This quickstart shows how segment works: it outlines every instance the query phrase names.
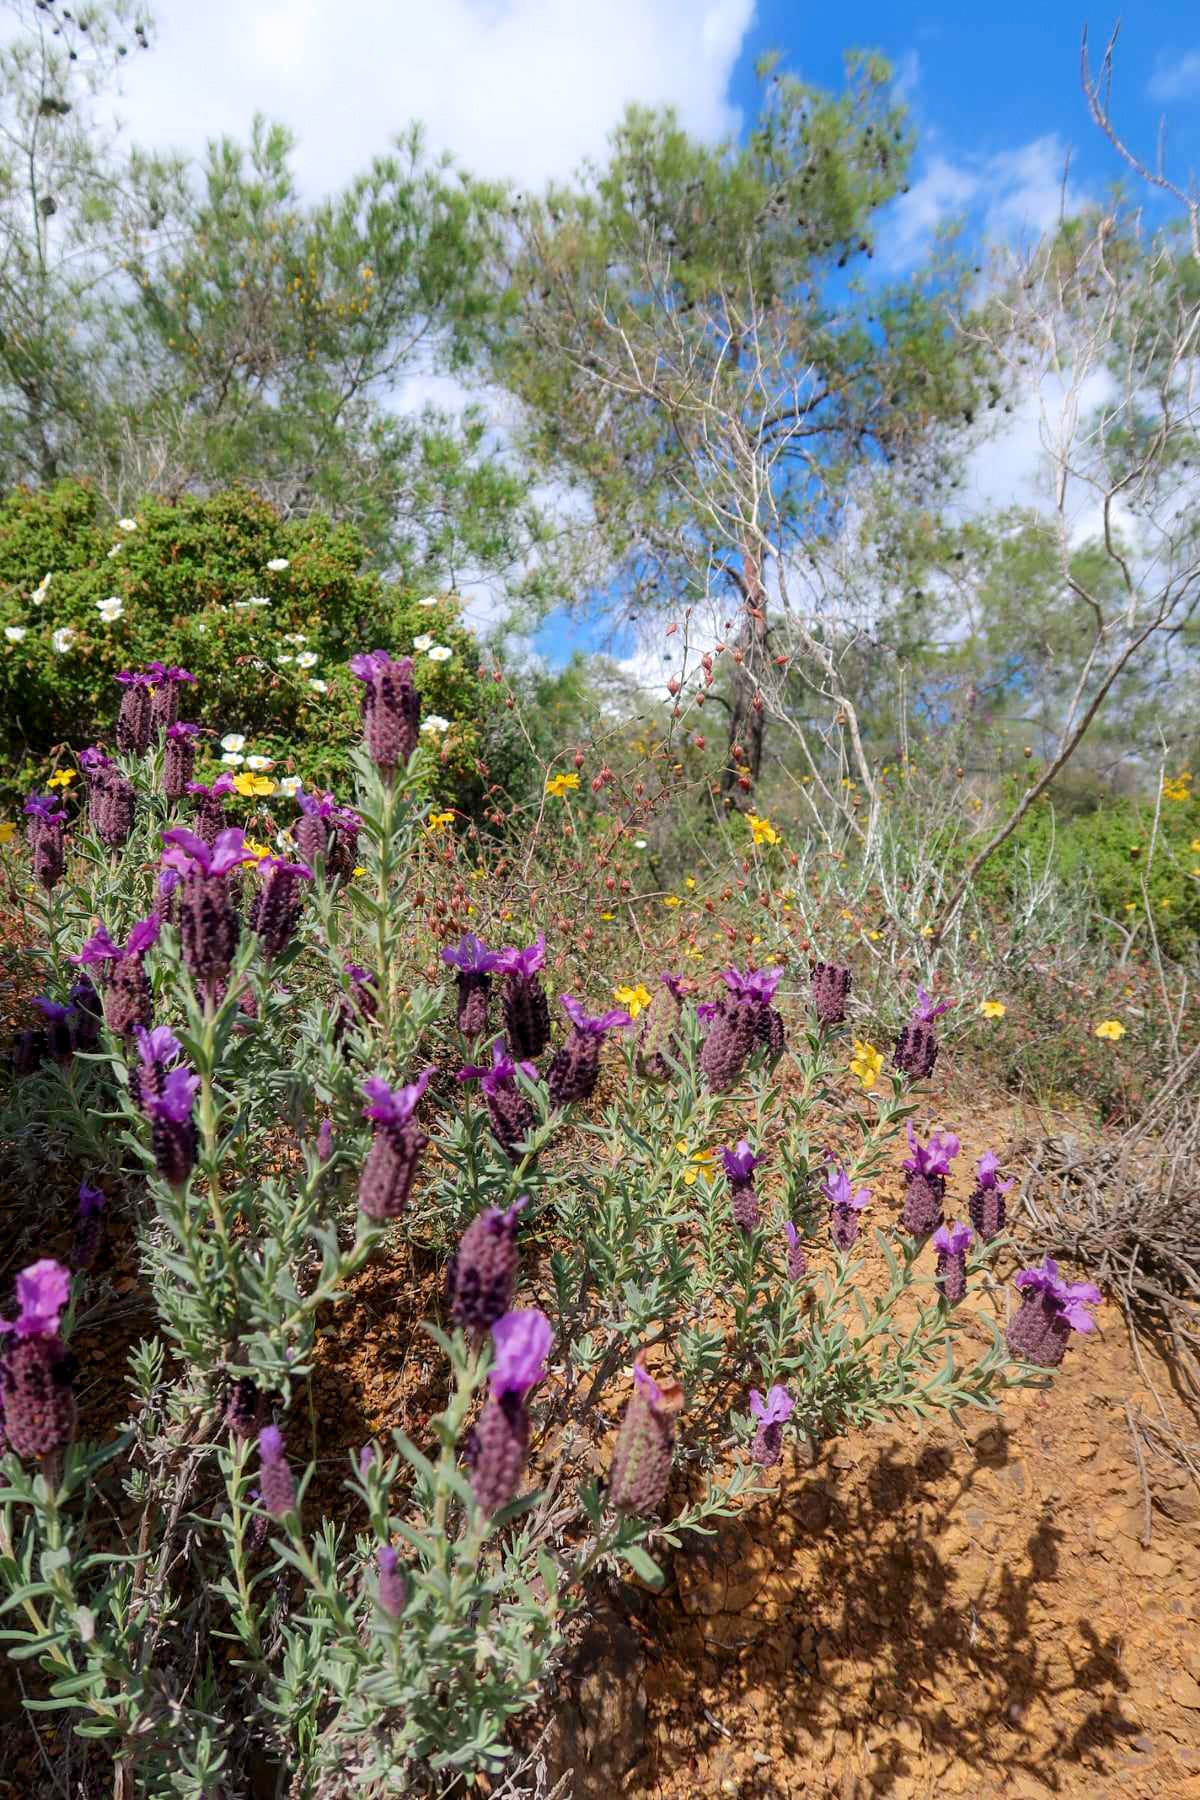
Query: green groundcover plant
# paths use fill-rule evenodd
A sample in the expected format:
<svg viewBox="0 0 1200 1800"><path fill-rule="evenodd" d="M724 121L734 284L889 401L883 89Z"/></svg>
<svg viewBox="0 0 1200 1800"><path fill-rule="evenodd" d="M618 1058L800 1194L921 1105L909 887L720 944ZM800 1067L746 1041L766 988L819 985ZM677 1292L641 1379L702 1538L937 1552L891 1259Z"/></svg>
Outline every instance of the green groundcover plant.
<svg viewBox="0 0 1200 1800"><path fill-rule="evenodd" d="M962 1220L952 1217L953 1131L916 1129L946 996L910 995L887 1075L876 1058L847 1095L841 1075L851 973L839 965L722 970L717 999L700 1004L672 971L626 1008L553 989L553 944L487 945L469 930L442 948L437 982L416 979L429 948L414 882L436 880L425 767L431 756L411 659L370 650L350 659L363 719L352 796L300 789L290 835L277 847L250 844L226 811L233 776L188 781L190 737L172 717L190 684L158 671L123 683L113 752L82 751L80 800L37 792L24 808L44 991L17 1042L4 1132L34 1173L48 1146L86 1174L69 1263L44 1255L21 1272L0 1358L4 1429L0 1569L7 1654L37 1667L28 1698L110 1759L116 1793L232 1797L273 1779L291 1795L431 1793L473 1774L501 1773L596 1582L624 1573L656 1587L666 1559L753 1498L793 1442L822 1443L852 1425L997 1403L1006 1386L1045 1381L1101 1296L1046 1263L1016 1276L1021 1304L980 1355L960 1331L960 1303L1005 1245L1006 1189L995 1155L979 1158ZM405 1241L448 1251L444 1302L426 1327L445 1395L419 1442L399 1431L347 1447L342 1500L318 1504L311 1478L323 1445L310 1402L319 1321L367 1265ZM71 1341L92 1307L107 1216L130 1216L156 1328L132 1353L126 1427L99 1442L77 1404ZM886 1222L871 1187L905 1147L903 1209ZM867 1280L866 1244L882 1256L882 1281Z"/></svg>

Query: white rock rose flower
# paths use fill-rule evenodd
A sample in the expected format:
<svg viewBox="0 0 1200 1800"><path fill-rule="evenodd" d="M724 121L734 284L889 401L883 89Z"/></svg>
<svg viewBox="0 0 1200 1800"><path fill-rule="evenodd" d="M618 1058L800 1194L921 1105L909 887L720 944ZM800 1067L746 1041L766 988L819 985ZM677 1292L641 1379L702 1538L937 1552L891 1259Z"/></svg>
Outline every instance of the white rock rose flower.
<svg viewBox="0 0 1200 1800"><path fill-rule="evenodd" d="M255 754L246 758L246 766L251 770L257 772L265 772L274 766L272 759L263 755Z"/></svg>
<svg viewBox="0 0 1200 1800"><path fill-rule="evenodd" d="M308 683L309 688L313 691L319 694L325 694L328 690L328 685L326 681L319 679L311 679Z"/></svg>
<svg viewBox="0 0 1200 1800"><path fill-rule="evenodd" d="M435 607L439 604L439 600L437 596L429 596L418 600L417 605L426 609Z"/></svg>
<svg viewBox="0 0 1200 1800"><path fill-rule="evenodd" d="M275 658L278 665L290 665L296 659L289 653L282 653Z"/></svg>
<svg viewBox="0 0 1200 1800"><path fill-rule="evenodd" d="M279 779L278 790L282 796L293 799L302 788L302 778L298 776L286 776Z"/></svg>
<svg viewBox="0 0 1200 1800"><path fill-rule="evenodd" d="M231 751L227 751L219 758L222 764L229 767L238 767L242 765L245 760L244 756L239 753Z"/></svg>
<svg viewBox="0 0 1200 1800"><path fill-rule="evenodd" d="M55 653L62 654L68 651L74 643L77 635L74 629L70 627L62 627L57 629L52 633L51 644Z"/></svg>
<svg viewBox="0 0 1200 1800"><path fill-rule="evenodd" d="M246 740L244 734L230 733L222 737L220 741L222 750L232 752L239 752L243 750Z"/></svg>
<svg viewBox="0 0 1200 1800"><path fill-rule="evenodd" d="M96 602L96 609L104 622L113 622L121 618L125 610L123 598L116 596L111 596L103 600Z"/></svg>
<svg viewBox="0 0 1200 1800"><path fill-rule="evenodd" d="M435 645L428 652L428 659L437 662L443 662L450 659L454 653L451 648L444 645Z"/></svg>
<svg viewBox="0 0 1200 1800"><path fill-rule="evenodd" d="M276 557L269 560L266 565L268 571L277 573L282 572L288 569L290 565L289 559L280 557Z"/></svg>
<svg viewBox="0 0 1200 1800"><path fill-rule="evenodd" d="M132 532L137 530L137 520L130 518L122 518L117 521L118 528L124 532Z"/></svg>
<svg viewBox="0 0 1200 1800"><path fill-rule="evenodd" d="M5 639L12 643L20 643L27 634L27 627L19 626L7 626L4 630Z"/></svg>
<svg viewBox="0 0 1200 1800"><path fill-rule="evenodd" d="M423 634L414 638L413 645L414 650L421 652L425 652L431 649L435 641L431 634Z"/></svg>
<svg viewBox="0 0 1200 1800"><path fill-rule="evenodd" d="M299 668L308 669L314 667L317 663L319 659L317 653L310 651L306 651L299 653L296 657L296 663Z"/></svg>
<svg viewBox="0 0 1200 1800"><path fill-rule="evenodd" d="M431 714L422 721L421 731L441 735L450 729L450 721L437 714Z"/></svg>

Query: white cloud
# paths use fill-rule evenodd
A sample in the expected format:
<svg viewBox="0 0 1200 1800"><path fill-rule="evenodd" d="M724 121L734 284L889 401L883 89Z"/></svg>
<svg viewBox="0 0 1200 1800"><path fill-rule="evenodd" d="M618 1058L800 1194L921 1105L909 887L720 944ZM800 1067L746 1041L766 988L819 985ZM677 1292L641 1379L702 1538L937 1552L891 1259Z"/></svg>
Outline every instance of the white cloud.
<svg viewBox="0 0 1200 1800"><path fill-rule="evenodd" d="M939 226L958 215L977 214L986 239L1007 241L1038 236L1056 223L1063 203L1068 146L1052 133L1010 150L956 164L941 154L933 156L905 195L898 197L881 238L880 253L884 267L893 272L911 265L929 245ZM1080 190L1068 185L1065 195L1066 211L1076 210L1082 201Z"/></svg>
<svg viewBox="0 0 1200 1800"><path fill-rule="evenodd" d="M1172 58L1160 54L1154 72L1147 86L1147 94L1154 102L1167 103L1200 95L1200 48Z"/></svg>
<svg viewBox="0 0 1200 1800"><path fill-rule="evenodd" d="M600 7L567 0L343 0L259 0L251 7L242 0L160 0L155 48L130 60L120 112L137 142L200 152L208 139L226 132L244 139L256 109L288 125L300 138L295 167L308 193L329 192L367 164L412 118L425 121L432 148L447 149L477 174L533 186L570 173L583 156L598 155L627 102L676 105L686 128L708 139L736 129L739 118L726 99L730 76L754 11L753 0L608 0Z"/></svg>

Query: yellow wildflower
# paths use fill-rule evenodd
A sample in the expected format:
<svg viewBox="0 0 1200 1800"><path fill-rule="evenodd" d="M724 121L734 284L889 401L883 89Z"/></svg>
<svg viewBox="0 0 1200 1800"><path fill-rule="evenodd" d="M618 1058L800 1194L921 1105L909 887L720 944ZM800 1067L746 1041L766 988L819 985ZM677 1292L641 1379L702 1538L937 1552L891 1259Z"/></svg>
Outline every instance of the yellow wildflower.
<svg viewBox="0 0 1200 1800"><path fill-rule="evenodd" d="M274 854L270 847L250 838L244 838L244 850L258 862Z"/></svg>
<svg viewBox="0 0 1200 1800"><path fill-rule="evenodd" d="M988 1019L998 1019L1004 1017L1006 1013L1006 1007L1004 1003L994 1000L982 1000L979 1005L979 1014Z"/></svg>
<svg viewBox="0 0 1200 1800"><path fill-rule="evenodd" d="M579 775L573 772L560 772L547 780L545 787L546 794L557 798L561 798L579 787Z"/></svg>
<svg viewBox="0 0 1200 1800"><path fill-rule="evenodd" d="M758 846L764 844L773 845L779 842L779 835L772 826L768 819L759 817L750 812L746 817L752 833L753 845Z"/></svg>
<svg viewBox="0 0 1200 1800"><path fill-rule="evenodd" d="M1194 853L1200 853L1200 838L1196 838L1191 841L1190 850Z"/></svg>
<svg viewBox="0 0 1200 1800"><path fill-rule="evenodd" d="M714 1152L702 1150L690 1153L686 1140L677 1140L675 1147L678 1153L689 1158L688 1165L684 1170L682 1178L685 1185L692 1186L702 1173L706 1179L711 1179L711 1173L715 1160Z"/></svg>
<svg viewBox="0 0 1200 1800"><path fill-rule="evenodd" d="M444 811L430 814L426 824L430 830L436 831L453 822L454 816L453 811Z"/></svg>
<svg viewBox="0 0 1200 1800"><path fill-rule="evenodd" d="M873 929L868 934L869 939L872 941L878 941L881 937L881 932Z"/></svg>
<svg viewBox="0 0 1200 1800"><path fill-rule="evenodd" d="M1094 1029L1094 1035L1101 1040L1116 1041L1126 1035L1126 1029L1125 1025L1116 1020L1109 1020L1101 1021Z"/></svg>
<svg viewBox="0 0 1200 1800"><path fill-rule="evenodd" d="M363 876L366 872L364 865L356 865L352 872L352 877L357 878Z"/></svg>
<svg viewBox="0 0 1200 1800"><path fill-rule="evenodd" d="M633 985L623 984L613 989L613 998L630 1014L631 1018L636 1018L641 1011L650 1004L652 996L643 983L639 982Z"/></svg>
<svg viewBox="0 0 1200 1800"><path fill-rule="evenodd" d="M605 911L600 913L599 917L603 921L609 922L615 919L616 915L610 911Z"/></svg>
<svg viewBox="0 0 1200 1800"><path fill-rule="evenodd" d="M244 797L263 797L273 795L276 790L276 784L267 777L249 772L240 772L233 779L233 784L237 793Z"/></svg>
<svg viewBox="0 0 1200 1800"><path fill-rule="evenodd" d="M0 846L7 845L16 835L17 828L16 824L10 821L2 821L0 825Z"/></svg>
<svg viewBox="0 0 1200 1800"><path fill-rule="evenodd" d="M74 770L61 769L51 776L47 784L52 789L57 787L66 788L77 778Z"/></svg>
<svg viewBox="0 0 1200 1800"><path fill-rule="evenodd" d="M673 908L678 907L681 903L680 897L674 894L669 894L663 897L663 905L668 908Z"/></svg>
<svg viewBox="0 0 1200 1800"><path fill-rule="evenodd" d="M694 889L697 884L695 877L688 876L685 879L684 885L689 889ZM1200 849L1200 843L1193 845L1193 849Z"/></svg>
<svg viewBox="0 0 1200 1800"><path fill-rule="evenodd" d="M1177 776L1168 778L1164 776L1162 784L1162 791L1164 798L1173 801L1187 801L1190 797L1190 786L1192 779L1191 771L1185 770Z"/></svg>
<svg viewBox="0 0 1200 1800"><path fill-rule="evenodd" d="M855 1039L853 1043L853 1055L849 1063L850 1070L861 1083L864 1091L869 1091L877 1081L883 1065L883 1054L867 1041Z"/></svg>

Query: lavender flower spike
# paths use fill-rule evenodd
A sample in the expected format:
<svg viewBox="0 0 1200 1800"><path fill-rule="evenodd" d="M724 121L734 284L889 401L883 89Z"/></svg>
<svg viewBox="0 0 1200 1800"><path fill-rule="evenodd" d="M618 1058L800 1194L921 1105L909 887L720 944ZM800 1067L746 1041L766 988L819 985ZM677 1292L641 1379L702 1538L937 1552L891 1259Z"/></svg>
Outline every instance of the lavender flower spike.
<svg viewBox="0 0 1200 1800"><path fill-rule="evenodd" d="M1006 1334L1007 1347L1014 1357L1043 1368L1052 1368L1061 1364L1071 1332L1090 1333L1096 1326L1088 1308L1101 1303L1102 1297L1099 1289L1092 1283L1068 1284L1061 1279L1057 1263L1047 1255L1041 1267L1021 1270L1014 1276L1014 1283L1022 1292L1022 1304L1010 1322Z"/></svg>
<svg viewBox="0 0 1200 1800"><path fill-rule="evenodd" d="M480 1333L488 1330L509 1311L517 1267L516 1233L518 1218L528 1199L523 1196L505 1212L492 1205L484 1209L466 1229L447 1269L447 1288L453 1322Z"/></svg>
<svg viewBox="0 0 1200 1800"><path fill-rule="evenodd" d="M285 1456L285 1447L281 1432L274 1426L266 1426L259 1432L260 1472L260 1484L262 1505L274 1518L283 1519L295 1509L296 1498L295 1482Z"/></svg>
<svg viewBox="0 0 1200 1800"><path fill-rule="evenodd" d="M105 1197L102 1191L85 1182L80 1185L78 1193L78 1209L71 1255L72 1267L78 1271L88 1271L93 1267L100 1249L103 1231L102 1215L105 1205Z"/></svg>
<svg viewBox="0 0 1200 1800"><path fill-rule="evenodd" d="M830 1027L845 1021L847 1001L853 985L851 971L845 967L828 963L814 962L810 975L810 990L815 1014L819 1024Z"/></svg>
<svg viewBox="0 0 1200 1800"><path fill-rule="evenodd" d="M429 1140L416 1124L413 1115L433 1072L426 1068L414 1082L393 1090L381 1079L371 1078L362 1084L369 1103L363 1113L375 1123L373 1142L360 1175L359 1206L368 1218L378 1222L399 1217L407 1205L418 1161Z"/></svg>
<svg viewBox="0 0 1200 1800"><path fill-rule="evenodd" d="M969 1217L981 1241L989 1244L1004 1231L1007 1211L1005 1196L1014 1184L1014 1180L1000 1181L999 1176L999 1159L993 1151L987 1151L978 1159L976 1185L968 1204Z"/></svg>
<svg viewBox="0 0 1200 1800"><path fill-rule="evenodd" d="M595 1088L599 1076L601 1043L606 1032L615 1028L623 1028L633 1023L630 1014L623 1009L613 1008L592 1017L571 995L562 995L561 1003L572 1022L572 1029L566 1041L552 1060L547 1073L547 1083L551 1100L556 1107L589 1098Z"/></svg>
<svg viewBox="0 0 1200 1800"><path fill-rule="evenodd" d="M443 961L457 969L456 982L458 995L457 1026L464 1036L472 1039L483 1034L488 1027L488 1004L492 974L500 965L500 956L488 949L474 933L464 933L457 947L444 949L441 954Z"/></svg>
<svg viewBox="0 0 1200 1800"><path fill-rule="evenodd" d="M118 673L114 679L124 688L116 725L116 742L119 752L141 755L149 748L152 732L150 691L154 678L151 670L139 671L124 670Z"/></svg>
<svg viewBox="0 0 1200 1800"><path fill-rule="evenodd" d="M179 894L179 925L185 963L194 980L212 996L227 974L236 951L240 928L237 912L228 885L228 874L250 859L241 829L233 828L220 832L212 844L183 828L173 828L162 835L167 846L162 865L182 876Z"/></svg>
<svg viewBox="0 0 1200 1800"><path fill-rule="evenodd" d="M633 1367L633 1390L620 1428L609 1474L609 1500L618 1511L645 1514L654 1510L665 1497L671 1469L676 1419L683 1406L682 1386L675 1379L656 1381L643 1369L639 1359Z"/></svg>
<svg viewBox="0 0 1200 1800"><path fill-rule="evenodd" d="M807 1272L807 1259L796 1228L790 1220L784 1224L784 1232L787 1249L787 1274L790 1281L797 1282L803 1278Z"/></svg>
<svg viewBox="0 0 1200 1800"><path fill-rule="evenodd" d="M71 1385L75 1369L74 1359L59 1335L59 1319L70 1295L70 1272L52 1259L43 1259L24 1269L17 1277L16 1289L19 1311L15 1322L0 1320L0 1333L12 1335L0 1360L0 1395L3 1399L4 1429L10 1446L23 1460L40 1459L69 1443L75 1424L75 1403Z"/></svg>
<svg viewBox="0 0 1200 1800"><path fill-rule="evenodd" d="M163 1077L160 1089L149 1101L146 1108L152 1123L152 1147L158 1175L176 1189L185 1185L196 1161L196 1134L193 1116L194 1099L200 1085L198 1076L185 1067L177 1066Z"/></svg>
<svg viewBox="0 0 1200 1800"><path fill-rule="evenodd" d="M537 1077L536 1065L528 1061L515 1062L498 1043L493 1045L491 1068L469 1064L456 1076L460 1082L480 1078L493 1135L504 1153L514 1162L519 1159L519 1147L535 1123L535 1113L528 1099L515 1082L515 1074L519 1068L531 1081Z"/></svg>
<svg viewBox="0 0 1200 1800"><path fill-rule="evenodd" d="M757 1433L751 1449L751 1459L757 1465L764 1468L774 1467L779 1461L782 1451L782 1427L794 1409L794 1402L782 1386L775 1385L770 1388L765 1400L760 1390L751 1390L749 1398L750 1411L757 1423Z"/></svg>
<svg viewBox="0 0 1200 1800"><path fill-rule="evenodd" d="M906 1121L906 1132L911 1154L903 1163L906 1175L902 1224L914 1237L926 1237L942 1223L946 1181L951 1161L959 1152L959 1140L953 1135L936 1131L931 1134L927 1145L922 1145L914 1133L911 1120Z"/></svg>
<svg viewBox="0 0 1200 1800"><path fill-rule="evenodd" d="M934 1001L924 988L917 988L917 1001L909 1020L898 1037L893 1056L895 1068L915 1079L927 1079L932 1073L940 1050L933 1022L950 1006L947 1000Z"/></svg>
<svg viewBox="0 0 1200 1800"><path fill-rule="evenodd" d="M931 1241L937 1256L935 1282L946 1305L957 1305L964 1295L966 1290L966 1254L973 1237L970 1227L963 1224L942 1225L933 1233Z"/></svg>
<svg viewBox="0 0 1200 1800"><path fill-rule="evenodd" d="M537 1309L506 1312L491 1328L495 1357L488 1377L491 1394L469 1439L468 1456L472 1471L472 1492L482 1511L492 1513L509 1503L517 1491L528 1450L530 1426L525 1404L527 1392L546 1376L545 1360L554 1337L550 1321Z"/></svg>
<svg viewBox="0 0 1200 1800"><path fill-rule="evenodd" d="M182 1054L182 1046L168 1027L160 1025L148 1030L140 1026L133 1028L141 1065L137 1072L136 1092L141 1109L149 1116L151 1103L161 1094L167 1074L178 1062Z"/></svg>
<svg viewBox="0 0 1200 1800"><path fill-rule="evenodd" d="M363 683L362 710L365 746L371 759L385 776L390 776L397 765L407 764L417 746L420 716L420 697L412 680L412 660L406 657L393 661L385 650L376 650L355 655L348 664L354 676Z"/></svg>
<svg viewBox="0 0 1200 1800"><path fill-rule="evenodd" d="M740 1229L748 1235L757 1227L760 1217L760 1208L753 1181L753 1172L762 1160L751 1152L747 1140L741 1139L733 1151L725 1147L721 1152L725 1172L730 1184L733 1218Z"/></svg>
<svg viewBox="0 0 1200 1800"><path fill-rule="evenodd" d="M261 884L252 902L248 922L257 935L265 957L275 958L283 954L290 944L300 917L303 896L302 881L312 880L312 871L306 864L289 862L283 858L269 857L258 862L257 871Z"/></svg>
<svg viewBox="0 0 1200 1800"><path fill-rule="evenodd" d="M166 798L174 801L182 799L187 793L192 779L196 750L195 740L200 728L193 724L172 721L166 728L163 762L163 791Z"/></svg>
<svg viewBox="0 0 1200 1800"><path fill-rule="evenodd" d="M376 1595L379 1608L388 1618L397 1619L403 1615L407 1604L408 1593L406 1580L398 1565L398 1558L395 1549L389 1545L380 1547L377 1553L377 1586Z"/></svg>
<svg viewBox="0 0 1200 1800"><path fill-rule="evenodd" d="M866 1187L853 1191L847 1173L836 1164L821 1186L830 1207L830 1227L833 1244L839 1252L847 1252L858 1238L860 1227L857 1215L870 1203L870 1190Z"/></svg>
<svg viewBox="0 0 1200 1800"><path fill-rule="evenodd" d="M56 886L65 872L65 849L63 828L67 815L50 796L35 796L25 800L23 811L28 819L27 836L35 875L41 886L48 892Z"/></svg>
<svg viewBox="0 0 1200 1800"><path fill-rule="evenodd" d="M749 969L743 974L733 966L721 973L733 1000L748 1003L752 1006L756 1040L766 1046L769 1056L777 1057L785 1048L785 1035L782 1017L773 1004L774 994L783 974L783 969L765 970Z"/></svg>
<svg viewBox="0 0 1200 1800"><path fill-rule="evenodd" d="M535 942L524 949L506 947L496 954L495 969L504 976L502 1003L506 1034L511 1054L521 1060L532 1060L541 1054L549 1043L551 1030L548 1001L539 976L545 961L545 938L540 932Z"/></svg>

